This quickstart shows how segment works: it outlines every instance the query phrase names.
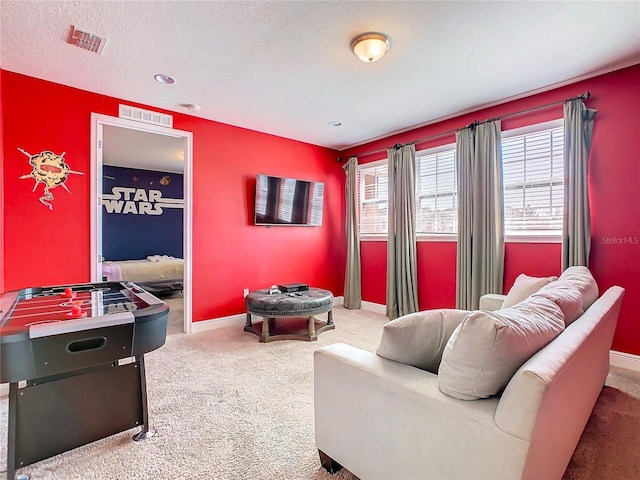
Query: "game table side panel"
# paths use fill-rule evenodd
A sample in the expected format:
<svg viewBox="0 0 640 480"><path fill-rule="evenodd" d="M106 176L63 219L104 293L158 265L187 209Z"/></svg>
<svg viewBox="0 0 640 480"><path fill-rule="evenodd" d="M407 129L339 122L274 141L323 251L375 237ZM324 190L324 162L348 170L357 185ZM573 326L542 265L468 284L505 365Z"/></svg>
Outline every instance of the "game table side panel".
<svg viewBox="0 0 640 480"><path fill-rule="evenodd" d="M110 365L104 365L83 373L32 383L23 388L17 389L16 384L11 384L11 398L15 403L15 430L8 443L14 445L9 463L17 469L125 430L143 425L143 380L140 376L140 362L119 365L115 362Z"/></svg>
<svg viewBox="0 0 640 480"><path fill-rule="evenodd" d="M168 305L133 285L134 294L151 301L148 307L138 311L130 323L91 328L85 325L82 330L30 338L29 328L1 330L5 320L0 321L0 383L10 383L7 464L7 478L13 479L16 469L71 449L140 425L143 429L134 439L149 438L153 433L148 424L144 354L160 347L165 343L168 318ZM80 288L92 288L103 284L82 284ZM70 349L69 346L86 346L85 350ZM105 315L108 324L116 315ZM6 300L2 305L4 313L8 313Z"/></svg>

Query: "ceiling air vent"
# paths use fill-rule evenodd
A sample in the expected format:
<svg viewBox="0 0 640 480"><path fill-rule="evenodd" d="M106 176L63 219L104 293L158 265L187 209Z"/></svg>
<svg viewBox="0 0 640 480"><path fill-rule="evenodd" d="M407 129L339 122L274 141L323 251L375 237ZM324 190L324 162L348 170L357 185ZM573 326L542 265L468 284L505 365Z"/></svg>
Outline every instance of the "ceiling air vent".
<svg viewBox="0 0 640 480"><path fill-rule="evenodd" d="M173 126L173 116L168 115L120 104L119 107L119 117L162 126L172 128Z"/></svg>
<svg viewBox="0 0 640 480"><path fill-rule="evenodd" d="M103 38L91 33L86 32L72 26L71 37L69 43L70 43L78 47L101 55L107 42L107 38Z"/></svg>

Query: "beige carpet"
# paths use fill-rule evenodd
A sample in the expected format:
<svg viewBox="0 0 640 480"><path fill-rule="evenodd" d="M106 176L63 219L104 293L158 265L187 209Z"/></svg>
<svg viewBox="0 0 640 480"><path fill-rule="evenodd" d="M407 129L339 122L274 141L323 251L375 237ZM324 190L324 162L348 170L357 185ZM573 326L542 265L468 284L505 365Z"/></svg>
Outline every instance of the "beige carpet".
<svg viewBox="0 0 640 480"><path fill-rule="evenodd" d="M157 437L135 444L131 439L134 429L34 464L21 470L33 479L96 479L100 480L151 479L274 479L357 480L345 469L332 477L320 467L314 443L313 400L313 351L321 346L340 341L371 350L377 346L385 317L368 312L334 309L334 317L337 329L320 334L317 342L285 341L261 344L255 335L229 328L189 335L181 334L181 298L168 298L172 313L166 346L146 356L151 423L158 431ZM565 479L631 480L640 478L640 373L619 369L613 369L567 472ZM0 394L0 471L6 471L6 394Z"/></svg>

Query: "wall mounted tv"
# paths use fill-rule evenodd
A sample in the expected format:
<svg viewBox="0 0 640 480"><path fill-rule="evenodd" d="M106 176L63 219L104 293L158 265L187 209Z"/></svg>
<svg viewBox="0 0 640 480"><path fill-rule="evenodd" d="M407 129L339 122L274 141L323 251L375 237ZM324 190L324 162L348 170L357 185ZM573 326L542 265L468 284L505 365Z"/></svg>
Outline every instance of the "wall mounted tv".
<svg viewBox="0 0 640 480"><path fill-rule="evenodd" d="M322 225L324 194L324 182L309 181L258 174L256 178L255 213L255 225L297 225L318 226Z"/></svg>

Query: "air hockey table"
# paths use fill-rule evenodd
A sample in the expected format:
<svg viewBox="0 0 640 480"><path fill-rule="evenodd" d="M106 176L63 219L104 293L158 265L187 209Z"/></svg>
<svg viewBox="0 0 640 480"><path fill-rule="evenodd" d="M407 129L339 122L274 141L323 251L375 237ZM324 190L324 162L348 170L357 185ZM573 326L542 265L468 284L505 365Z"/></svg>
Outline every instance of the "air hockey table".
<svg viewBox="0 0 640 480"><path fill-rule="evenodd" d="M6 293L0 298L0 383L9 383L7 470L7 479L13 480L17 469L130 428L142 427L133 440L148 438L155 433L149 426L148 417L144 354L165 344L169 306L133 282L104 282L97 283L30 288Z"/></svg>

